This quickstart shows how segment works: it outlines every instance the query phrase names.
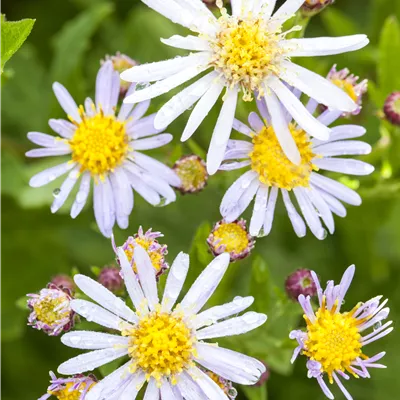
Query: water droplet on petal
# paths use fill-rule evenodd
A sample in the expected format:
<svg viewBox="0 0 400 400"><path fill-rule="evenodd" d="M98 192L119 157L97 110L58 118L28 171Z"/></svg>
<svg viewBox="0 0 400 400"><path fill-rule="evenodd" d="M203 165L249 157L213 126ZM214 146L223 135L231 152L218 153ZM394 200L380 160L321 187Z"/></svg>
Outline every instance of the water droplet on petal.
<svg viewBox="0 0 400 400"><path fill-rule="evenodd" d="M378 321L375 325L374 323L373 330L377 330L378 329L382 326L382 322L380 321Z"/></svg>
<svg viewBox="0 0 400 400"><path fill-rule="evenodd" d="M61 191L61 189L59 188L57 188L53 190L53 195L56 199L58 197Z"/></svg>

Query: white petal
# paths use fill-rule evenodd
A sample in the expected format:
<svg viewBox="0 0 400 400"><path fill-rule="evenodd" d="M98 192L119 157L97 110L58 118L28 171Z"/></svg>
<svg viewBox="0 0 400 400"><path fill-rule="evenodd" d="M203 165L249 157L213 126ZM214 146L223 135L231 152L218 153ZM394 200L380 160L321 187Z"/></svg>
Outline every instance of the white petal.
<svg viewBox="0 0 400 400"><path fill-rule="evenodd" d="M136 309L141 310L145 302L145 298L143 292L133 271L133 269L123 249L119 246L117 253L118 259L123 273L124 281L126 288L131 299Z"/></svg>
<svg viewBox="0 0 400 400"><path fill-rule="evenodd" d="M294 16L304 2L305 1L299 0L286 0L280 8L274 13L273 18L274 20L278 20L282 24L287 20Z"/></svg>
<svg viewBox="0 0 400 400"><path fill-rule="evenodd" d="M237 335L243 334L255 329L264 324L267 319L267 315L254 312L248 312L243 315L238 317L228 319L197 331L196 335L197 339L207 339L214 338Z"/></svg>
<svg viewBox="0 0 400 400"><path fill-rule="evenodd" d="M91 177L89 172L85 172L82 176L81 181L81 183L74 202L71 208L71 210L70 214L72 218L76 218L78 214L79 214L85 205L90 191L90 187Z"/></svg>
<svg viewBox="0 0 400 400"><path fill-rule="evenodd" d="M95 101L98 111L102 110L106 115L110 113L111 107L111 99L113 75L113 65L111 60L107 60L101 67L98 72L96 79L96 92Z"/></svg>
<svg viewBox="0 0 400 400"><path fill-rule="evenodd" d="M263 224L267 207L268 196L269 188L264 185L260 185L257 193L256 197L249 229L250 235L254 236L258 236Z"/></svg>
<svg viewBox="0 0 400 400"><path fill-rule="evenodd" d="M75 167L76 163L69 161L47 169L42 171L35 175L30 179L29 185L32 187L40 187L45 185L53 181Z"/></svg>
<svg viewBox="0 0 400 400"><path fill-rule="evenodd" d="M367 163L357 160L350 159L332 158L322 158L324 159L314 158L313 163L319 168L325 170L347 174L356 175L367 175L371 174L374 170L373 166Z"/></svg>
<svg viewBox="0 0 400 400"><path fill-rule="evenodd" d="M165 44L176 48L188 50L199 51L211 51L208 41L195 36L189 35L185 37L178 35L174 35L168 39L160 38L161 42Z"/></svg>
<svg viewBox="0 0 400 400"><path fill-rule="evenodd" d="M270 114L271 114L271 120L274 131L281 146L283 151L290 161L297 165L301 162L301 157L295 141L292 136L287 123L285 117L283 110L275 94L271 92L269 93L267 92L265 96L266 103Z"/></svg>
<svg viewBox="0 0 400 400"><path fill-rule="evenodd" d="M53 90L56 97L60 105L66 113L68 115L75 121L79 123L81 120L77 104L76 103L68 91L64 86L57 82L53 83Z"/></svg>
<svg viewBox="0 0 400 400"><path fill-rule="evenodd" d="M342 203L333 196L320 189L315 187L311 185L312 189L319 190L320 195L322 196L330 208L332 212L341 217L345 217L347 214L346 208L342 205Z"/></svg>
<svg viewBox="0 0 400 400"><path fill-rule="evenodd" d="M141 102L134 106L133 110L129 116L132 120L136 121L140 120L147 111L150 106L151 102L150 100L146 100L142 102Z"/></svg>
<svg viewBox="0 0 400 400"><path fill-rule="evenodd" d="M154 124L156 128L166 127L180 115L191 107L201 97L202 97L211 85L213 80L216 78L217 74L213 71L198 80L191 85L184 89L179 93L171 98L168 102L164 104L158 112L155 119Z"/></svg>
<svg viewBox="0 0 400 400"><path fill-rule="evenodd" d="M214 129L207 155L207 170L210 175L214 174L218 169L221 164L232 129L237 102L237 87L227 90L216 125Z"/></svg>
<svg viewBox="0 0 400 400"><path fill-rule="evenodd" d="M241 16L242 14L242 2L245 0L231 0L232 15L235 16Z"/></svg>
<svg viewBox="0 0 400 400"><path fill-rule="evenodd" d="M303 191L310 200L318 212L320 217L324 222L328 229L331 234L333 234L335 228L333 216L331 211L329 207L325 201L319 193L320 191L307 188L305 187Z"/></svg>
<svg viewBox="0 0 400 400"><path fill-rule="evenodd" d="M136 139L153 135L162 132L165 128L159 129L154 128L154 122L156 115L156 113L149 115L138 120L133 119L129 121L126 125L126 132L132 139ZM142 104L145 102L142 102L134 109L139 108L140 104Z"/></svg>
<svg viewBox="0 0 400 400"><path fill-rule="evenodd" d="M272 229L272 225L274 217L275 208L278 195L278 188L276 187L271 187L271 188L268 201L267 209L265 215L265 219L263 229L263 235L268 235Z"/></svg>
<svg viewBox="0 0 400 400"><path fill-rule="evenodd" d="M118 397L118 400L135 400L139 392L146 380L144 372L137 372L131 377L130 381L123 391Z"/></svg>
<svg viewBox="0 0 400 400"><path fill-rule="evenodd" d="M157 382L154 378L150 378L150 380L146 389L143 400L159 400L160 396L159 393L159 389L157 386Z"/></svg>
<svg viewBox="0 0 400 400"><path fill-rule="evenodd" d="M68 175L68 176L64 181L60 188L60 192L58 194L55 198L51 206L51 212L54 213L59 210L59 209L65 202L73 188L78 179L80 175L79 171L81 166L76 166Z"/></svg>
<svg viewBox="0 0 400 400"><path fill-rule="evenodd" d="M248 121L254 132L259 132L265 127L264 123L256 112L252 112L249 114Z"/></svg>
<svg viewBox="0 0 400 400"><path fill-rule="evenodd" d="M113 349L109 348L107 349L102 349L79 355L61 364L58 368L58 373L65 375L71 375L91 371L116 359L128 354L128 348L115 348Z"/></svg>
<svg viewBox="0 0 400 400"><path fill-rule="evenodd" d="M89 350L93 350L109 348L120 347L128 347L130 338L118 335L114 335L107 333L91 331L73 331L65 334L61 337L61 342L65 345L74 348Z"/></svg>
<svg viewBox="0 0 400 400"><path fill-rule="evenodd" d="M282 61L282 68L280 71L280 77L291 85L297 88L314 99L330 108L348 112L352 112L356 110L358 106L349 96L346 92L334 84L329 80L309 70L289 61Z"/></svg>
<svg viewBox="0 0 400 400"><path fill-rule="evenodd" d="M175 396L169 383L166 379L163 379L162 384L160 388L160 391L162 400L175 400Z"/></svg>
<svg viewBox="0 0 400 400"><path fill-rule="evenodd" d="M197 383L185 372L180 374L179 379L177 383L177 386L183 397L187 400L203 400L207 397L205 395Z"/></svg>
<svg viewBox="0 0 400 400"><path fill-rule="evenodd" d="M219 306L215 306L204 311L198 314L193 322L193 326L197 329L204 326L213 324L219 320L223 319L232 315L237 314L250 306L254 302L254 298L252 296L244 297L236 296L234 300L229 303L224 304Z"/></svg>
<svg viewBox="0 0 400 400"><path fill-rule="evenodd" d="M133 192L130 184L129 179L126 174L124 168L117 168L114 172L110 174L110 179L113 190L115 194L115 204L117 217L122 218L125 216L129 216L133 208L134 200Z"/></svg>
<svg viewBox="0 0 400 400"><path fill-rule="evenodd" d="M193 314L197 313L205 304L214 292L226 271L229 265L230 257L228 253L223 253L214 259L203 271L193 284L180 304L183 309L188 313Z"/></svg>
<svg viewBox="0 0 400 400"><path fill-rule="evenodd" d="M73 136L77 128L75 125L68 121L61 119L50 119L49 121L49 125L53 131L57 133L61 136L67 139L71 139Z"/></svg>
<svg viewBox="0 0 400 400"><path fill-rule="evenodd" d="M118 115L118 120L120 121L124 121L128 119L129 115L132 111L134 106L133 104L123 103L120 108ZM136 89L136 84L134 83L132 84L131 84L125 96L126 97L134 93Z"/></svg>
<svg viewBox="0 0 400 400"><path fill-rule="evenodd" d="M362 34L347 36L339 37L323 37L313 38L291 39L283 42L282 45L287 49L292 49L287 55L291 57L314 56L322 56L339 54L360 49L367 45L369 41L366 35Z"/></svg>
<svg viewBox="0 0 400 400"><path fill-rule="evenodd" d="M217 400L228 400L228 398L220 387L206 374L197 367L192 367L188 372L195 382L199 385L201 389L205 394L208 399Z"/></svg>
<svg viewBox="0 0 400 400"><path fill-rule="evenodd" d="M173 137L171 134L165 133L164 134L160 134L152 137L143 139L135 140L132 143L134 150L147 150L161 147L167 144L172 141Z"/></svg>
<svg viewBox="0 0 400 400"><path fill-rule="evenodd" d="M233 128L234 129L238 132L243 134L249 137L252 137L254 133L253 132L249 127L240 121L236 119L234 119Z"/></svg>
<svg viewBox="0 0 400 400"><path fill-rule="evenodd" d="M61 144L66 144L65 141L61 141L60 138L58 138L54 136L39 132L28 132L27 137L31 142L40 146L52 148L52 147L56 147Z"/></svg>
<svg viewBox="0 0 400 400"><path fill-rule="evenodd" d="M347 140L342 141L331 142L313 147L313 152L316 154L321 155L325 157L337 156L348 155L363 155L370 154L371 150L372 150L371 146L367 143L359 141Z"/></svg>
<svg viewBox="0 0 400 400"><path fill-rule="evenodd" d="M138 319L135 313L127 306L123 300L116 296L110 291L101 284L88 277L84 275L79 274L74 276L74 280L76 284L80 289L84 293L90 298L97 302L103 307L108 310L122 318L133 323L137 323Z"/></svg>
<svg viewBox="0 0 400 400"><path fill-rule="evenodd" d="M253 358L237 352L207 343L198 343L196 346L198 353L197 361L208 369L213 371L224 378L239 384L252 385L258 381L262 373L264 373L266 369L264 365L259 361Z"/></svg>
<svg viewBox="0 0 400 400"><path fill-rule="evenodd" d="M217 101L224 87L224 85L220 82L214 82L210 88L207 91L201 98L194 108L189 118L185 128L182 134L181 141L185 141L190 138L197 129L201 123L208 114Z"/></svg>
<svg viewBox="0 0 400 400"><path fill-rule="evenodd" d="M134 257L135 263L137 268L141 286L148 303L150 310L154 310L155 306L159 302L158 298L156 278L155 270L153 266L150 258L146 250L139 245L134 247Z"/></svg>
<svg viewBox="0 0 400 400"><path fill-rule="evenodd" d="M235 162L223 163L219 168L219 170L223 170L228 171L233 170L240 169L244 167L248 166L252 163L251 162L250 160L245 160L247 161Z"/></svg>
<svg viewBox="0 0 400 400"><path fill-rule="evenodd" d="M94 116L96 113L96 108L94 103L92 99L88 97L85 100L84 104L85 106L85 114L88 116Z"/></svg>
<svg viewBox="0 0 400 400"><path fill-rule="evenodd" d="M135 175L131 174L129 174L131 184L133 189L150 204L154 206L156 206L160 204L161 200L160 196L157 191L152 188L145 183L142 179ZM127 165L125 165L125 169L130 170Z"/></svg>
<svg viewBox="0 0 400 400"><path fill-rule="evenodd" d="M189 267L189 255L182 252L180 252L173 262L173 263L168 274L167 280L162 301L162 308L164 312L170 311L174 305L179 295L184 283Z"/></svg>
<svg viewBox="0 0 400 400"><path fill-rule="evenodd" d="M26 157L36 158L49 157L55 156L66 155L71 153L71 148L68 146L70 145L66 145L62 147L61 146L50 148L43 148L30 150L25 153Z"/></svg>
<svg viewBox="0 0 400 400"><path fill-rule="evenodd" d="M329 139L329 141L333 141L352 138L359 137L363 136L366 132L366 130L364 127L355 125L340 125L332 128L332 133Z"/></svg>
<svg viewBox="0 0 400 400"><path fill-rule="evenodd" d="M330 129L320 122L309 113L301 102L278 78L271 78L269 81L269 85L287 110L297 122L299 126L312 136L324 140L329 138Z"/></svg>
<svg viewBox="0 0 400 400"><path fill-rule="evenodd" d="M292 224L293 228L295 232L298 237L304 237L306 234L306 226L303 220L295 208L292 202L291 202L289 194L287 190L282 189L281 191L283 198L286 210L287 210L288 216Z"/></svg>

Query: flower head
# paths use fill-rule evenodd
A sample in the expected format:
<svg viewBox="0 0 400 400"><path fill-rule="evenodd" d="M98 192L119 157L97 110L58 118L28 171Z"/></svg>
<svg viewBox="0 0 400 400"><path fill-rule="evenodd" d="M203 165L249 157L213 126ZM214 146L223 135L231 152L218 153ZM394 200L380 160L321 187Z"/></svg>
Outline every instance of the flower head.
<svg viewBox="0 0 400 400"><path fill-rule="evenodd" d="M207 240L209 246L212 253L216 256L225 252L229 253L230 255L231 262L244 258L249 255L250 251L254 248L255 240L248 232L246 225L246 221L243 219L231 222L227 222L223 220L216 223Z"/></svg>
<svg viewBox="0 0 400 400"><path fill-rule="evenodd" d="M162 398L192 398L193 394L197 399L221 398L225 396L222 388L200 369L199 365L231 381L251 385L257 381L266 368L258 360L207 342L205 340L226 336L242 334L255 329L266 321L266 315L249 311L241 316L237 315L253 303L253 297L236 297L232 302L200 312L220 282L229 264L229 254L223 254L214 259L204 270L177 306L177 300L184 283L189 267L189 256L180 252L173 263L168 276L163 296L159 298L155 272L148 254L142 247L136 246L134 254L138 277L134 272L123 248L117 250L127 291L135 307L135 311L126 306L124 302L94 280L82 275L75 275L76 285L89 297L100 305L84 300L73 300L72 308L82 316L109 329L115 330L115 334L86 331L74 331L63 336L62 341L65 345L76 348L94 350L68 360L59 366L58 371L63 374L83 373L127 355L128 361L97 384L91 391L90 399L134 397L147 381L146 398L158 398L160 393Z"/></svg>
<svg viewBox="0 0 400 400"><path fill-rule="evenodd" d="M271 231L277 199L280 192L295 233L302 238L306 233L306 225L293 203L290 194L295 197L305 221L314 235L319 239L324 239L327 233L321 222L325 224L330 233L334 232L333 214L345 217L346 210L340 201L354 205L361 205L361 198L357 193L343 184L320 174L319 170L324 170L354 175L367 175L373 172L373 166L361 161L348 158L339 158L339 156L370 154L371 146L363 142L350 139L362 136L365 132L365 128L354 125L341 125L333 127L329 140L324 141L313 139L299 126L294 122L283 121L300 152L300 164L295 164L290 161L277 141L274 128L271 124L271 116L268 112L264 101L258 101L258 107L263 120L254 111L248 116L251 128L235 119L234 128L251 140L229 140L221 170L232 170L247 167L251 168L236 180L223 197L220 207L221 214L226 222L235 221L244 211L255 197L255 202L249 230L251 236L266 235ZM320 122L328 126L342 115L341 111L334 111L327 109L318 118ZM306 104L310 112L314 112L319 104L312 99Z"/></svg>
<svg viewBox="0 0 400 400"><path fill-rule="evenodd" d="M311 271L307 269L299 269L288 276L285 282L285 286L286 292L290 298L296 300L300 294L312 296L315 296L317 290L314 282L312 278Z"/></svg>
<svg viewBox="0 0 400 400"><path fill-rule="evenodd" d="M333 0L305 0L301 8L303 15L308 16L312 16L317 14L321 11L326 7L330 5L335 1Z"/></svg>
<svg viewBox="0 0 400 400"><path fill-rule="evenodd" d="M53 396L60 400L85 400L88 392L96 385L97 381L96 377L92 374L86 376L79 374L74 376L70 378L57 378L53 372L50 371L51 383L47 390L47 394L43 395L39 400L46 400Z"/></svg>
<svg viewBox="0 0 400 400"><path fill-rule="evenodd" d="M156 239L165 236L160 232L152 232L152 227L144 233L143 228L140 226L137 234L130 236L122 246L128 259L132 263L132 267L135 273L137 273L137 268L134 259L135 258L134 254L136 246L142 247L148 254L157 277L164 273L169 267L168 263L166 262L165 257L168 254L167 245L161 245Z"/></svg>
<svg viewBox="0 0 400 400"><path fill-rule="evenodd" d="M388 300L381 302L382 295L363 303L359 303L350 311L341 313L341 308L344 302L344 298L353 278L355 270L355 266L350 266L345 272L339 285L335 286L333 281L328 282L326 290L322 290L317 275L312 271L312 276L317 288L319 303L319 309L314 313L309 296L300 295L298 299L304 311L304 316L307 326L306 331L299 330L291 332L290 338L297 340L299 346L295 349L292 359L292 363L300 353L309 358L307 365L309 378L316 378L327 398L334 399L333 395L324 381L326 375L330 383L336 382L348 400L352 398L340 381L340 377L348 380L352 374L356 378L370 378L369 368L384 368L384 366L375 362L385 356L384 352L371 357L364 354L364 347L390 333L393 329L390 321L382 325L381 321L387 318L389 313L389 308L384 308ZM373 328L372 332L367 334L366 330Z"/></svg>
<svg viewBox="0 0 400 400"><path fill-rule="evenodd" d="M97 279L99 283L100 283L109 290L114 293L119 293L124 287L123 279L120 273L120 269L113 266L106 266L101 270L99 275Z"/></svg>
<svg viewBox="0 0 400 400"><path fill-rule="evenodd" d="M340 88L318 75L292 62L291 57L323 56L361 49L369 42L365 35L357 35L334 38L288 39L287 35L298 27L285 31L283 27L285 22L293 17L305 0L287 0L274 14L275 0L262 1L231 0L232 15L228 14L221 1L217 2L222 16L216 17L201 0L182 1L178 0L141 0L147 5L172 21L192 30L197 36L191 35L184 37L177 35L161 40L167 45L192 52L187 56L133 67L121 74L122 79L132 82L156 82L151 85L128 96L124 101L128 103L135 103L161 95L207 71L205 75L173 97L158 112L154 122L156 128L164 128L185 111L195 104L181 138L186 141L197 129L223 92L223 104L212 137L207 157L207 171L213 175L221 164L233 124L239 92L244 101L250 101L254 95L259 99L264 98L271 113L274 130L285 154L295 164L300 163L300 154L293 139L282 122L285 118L284 107L291 114L301 128L310 135L322 139L328 139L330 130L312 115L289 89L287 85L293 86L333 110L352 113L358 105Z"/></svg>
<svg viewBox="0 0 400 400"><path fill-rule="evenodd" d="M183 193L195 193L201 191L206 185L208 179L208 175L205 163L199 156L195 155L191 155L189 156L183 156L174 164L173 169L178 176L181 180L181 185L178 189Z"/></svg>
<svg viewBox="0 0 400 400"><path fill-rule="evenodd" d="M53 90L61 106L68 115L70 121L50 119L49 126L61 136L55 137L42 133L34 132L28 133L28 139L44 148L31 150L25 154L29 157L40 157L69 155L68 161L45 170L32 177L29 184L33 187L40 187L67 173L69 174L61 186L54 191L54 201L51 207L53 214L62 206L79 180L80 185L71 209L71 217L75 218L82 210L88 198L92 181L94 181L93 188L94 213L100 231L107 237L111 236L115 221L122 228L128 228L129 216L133 208L133 189L152 205L167 204L176 199L175 191L169 186L180 186L180 180L171 169L139 151L161 147L172 140L172 136L154 128L154 115L143 117L149 106L149 101L145 101L135 106L123 104L116 113L120 85L118 72L114 70L112 60L107 60L100 69L96 81L96 93L95 104L89 97L85 101L85 106L77 106L65 87L58 83L53 83ZM128 94L132 94L136 87L134 83L130 88Z"/></svg>
<svg viewBox="0 0 400 400"><path fill-rule="evenodd" d="M31 312L28 318L28 325L38 330L42 330L50 336L58 336L62 331L66 332L73 328L75 321L75 314L71 307L72 296L70 290L66 288L62 288L50 283L46 288L41 290L38 294L28 294L29 299L27 304Z"/></svg>
<svg viewBox="0 0 400 400"><path fill-rule="evenodd" d="M362 104L362 99L363 95L367 92L368 85L368 81L369 80L365 79L358 83L359 77L349 73L351 72L347 68L337 71L335 64L331 69L327 77L327 79L345 91L353 100L358 106L352 113L344 113L343 116L356 115L360 113Z"/></svg>
<svg viewBox="0 0 400 400"><path fill-rule="evenodd" d="M394 125L399 125L400 127L400 92L394 92L388 96L385 102L384 107L384 113L387 119Z"/></svg>
<svg viewBox="0 0 400 400"><path fill-rule="evenodd" d="M64 274L60 274L55 276L51 279L51 283L58 287L62 289L65 288L71 291L72 294L75 290L76 286L73 280L70 276Z"/></svg>
<svg viewBox="0 0 400 400"><path fill-rule="evenodd" d="M235 388L233 387L232 382L205 368L199 368L210 377L222 390L225 394L230 400L234 400L237 396L237 392Z"/></svg>

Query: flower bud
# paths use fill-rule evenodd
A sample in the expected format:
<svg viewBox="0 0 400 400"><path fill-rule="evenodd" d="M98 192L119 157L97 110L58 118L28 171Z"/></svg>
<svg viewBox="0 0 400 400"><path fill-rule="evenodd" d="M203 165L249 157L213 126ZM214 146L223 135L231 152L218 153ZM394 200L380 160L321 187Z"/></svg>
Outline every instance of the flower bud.
<svg viewBox="0 0 400 400"><path fill-rule="evenodd" d="M316 15L326 7L334 2L334 0L305 0L304 4L301 7L301 11L304 16L310 17Z"/></svg>
<svg viewBox="0 0 400 400"><path fill-rule="evenodd" d="M398 91L390 94L387 98L384 105L384 113L388 121L389 121L394 125L399 125L400 127L400 91Z"/></svg>
<svg viewBox="0 0 400 400"><path fill-rule="evenodd" d="M97 279L99 283L100 283L109 290L114 293L118 293L122 291L124 287L124 282L121 276L119 268L112 266L105 266L101 271Z"/></svg>
<svg viewBox="0 0 400 400"><path fill-rule="evenodd" d="M181 185L179 189L183 194L190 193L195 193L201 191L206 185L209 176L207 172L206 165L202 159L196 155L191 155L187 156L183 156L177 161L173 167L174 170L181 180Z"/></svg>
<svg viewBox="0 0 400 400"><path fill-rule="evenodd" d="M315 296L317 292L316 286L312 277L310 270L306 269L299 269L288 276L285 282L285 287L287 295L294 300L296 300L301 293L305 296Z"/></svg>
<svg viewBox="0 0 400 400"><path fill-rule="evenodd" d="M64 274L60 274L53 277L51 283L60 288L61 289L66 288L64 289L69 289L72 293L76 290L76 286L73 280L70 276Z"/></svg>

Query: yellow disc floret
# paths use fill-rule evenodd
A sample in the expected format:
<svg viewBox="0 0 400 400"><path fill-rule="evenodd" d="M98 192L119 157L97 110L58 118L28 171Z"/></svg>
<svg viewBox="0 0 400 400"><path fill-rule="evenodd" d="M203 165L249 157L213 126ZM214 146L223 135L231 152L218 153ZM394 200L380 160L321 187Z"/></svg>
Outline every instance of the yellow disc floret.
<svg viewBox="0 0 400 400"><path fill-rule="evenodd" d="M251 160L251 166L252 170L258 173L260 182L269 186L275 186L279 188L290 190L297 186L308 187L310 175L312 171L317 169L315 165L311 162L316 155L312 152L311 143L307 135L304 131L295 127L291 124L289 128L294 139L301 156L301 161L299 165L293 164L287 157L283 151L271 126L263 128L258 134L253 137L253 149L249 156Z"/></svg>
<svg viewBox="0 0 400 400"><path fill-rule="evenodd" d="M69 142L72 150L72 159L81 165L81 172L86 171L90 172L92 176L98 176L102 179L109 172L114 170L125 159L128 149L128 136L125 129L125 122L117 120L114 115L106 115L101 111L95 115L90 117L84 115L81 107L81 116L82 120L79 124L75 122L77 128L72 138Z"/></svg>
<svg viewBox="0 0 400 400"><path fill-rule="evenodd" d="M249 241L247 232L242 226L237 223L222 223L213 233L214 240L214 244L218 246L224 246L226 252L238 254L244 251L249 245Z"/></svg>
<svg viewBox="0 0 400 400"><path fill-rule="evenodd" d="M359 97L356 92L355 89L354 84L345 79L332 79L331 82L341 89L345 91L348 96L355 102L357 102Z"/></svg>
<svg viewBox="0 0 400 400"><path fill-rule="evenodd" d="M226 10L222 9L222 15L218 21L221 28L215 38L209 42L214 54L212 64L221 74L231 86L238 84L241 86L244 93L243 98L246 101L251 101L253 91L258 90L262 95L263 91L262 84L268 75L279 72L279 62L282 58L284 51L279 45L279 41L283 38L280 30L271 32L263 19L253 18L250 12L245 19L240 19L226 14Z"/></svg>
<svg viewBox="0 0 400 400"><path fill-rule="evenodd" d="M75 382L70 382L65 384L65 388L55 391L49 391L49 394L51 394L55 396L59 400L80 400L83 392L86 386L86 383L82 383L77 389L73 389L74 383ZM89 389L89 390L97 383L93 382L95 383L92 383Z"/></svg>
<svg viewBox="0 0 400 400"><path fill-rule="evenodd" d="M188 368L192 365L192 358L194 351L193 340L191 331L185 323L181 315L164 313L158 310L144 316L134 328L123 332L123 335L130 337L129 349L129 353L133 361L131 372L133 373L139 368L146 373L146 379L155 378L160 385L162 377L170 377L172 383L176 383L176 375Z"/></svg>
<svg viewBox="0 0 400 400"><path fill-rule="evenodd" d="M352 362L363 355L361 349L362 345L360 341L361 337L358 327L360 323L357 319L353 317L354 311L346 313L335 313L336 305L330 310L326 309L325 302L316 314L316 321L312 323L305 317L307 324L307 334L308 338L304 344L306 349L302 352L311 359L320 362L322 371L328 375L330 382L332 382L332 373L335 371L347 371L355 376L355 374L350 368Z"/></svg>
<svg viewBox="0 0 400 400"><path fill-rule="evenodd" d="M66 294L64 295L60 295L57 297L53 297L50 295L33 304L33 309L36 315L36 319L46 325L51 326L58 323L64 319L69 318L70 310L68 306L69 302L69 298Z"/></svg>

